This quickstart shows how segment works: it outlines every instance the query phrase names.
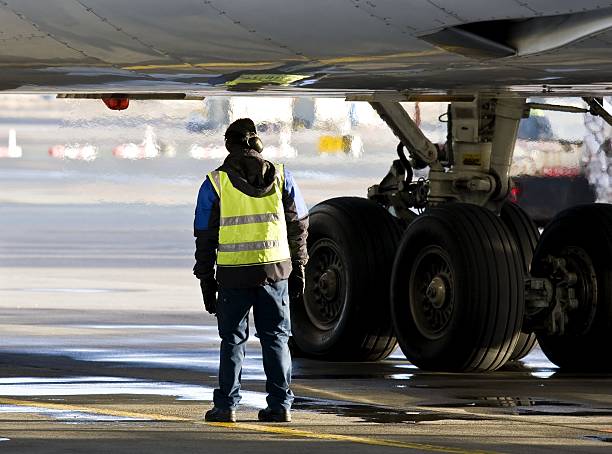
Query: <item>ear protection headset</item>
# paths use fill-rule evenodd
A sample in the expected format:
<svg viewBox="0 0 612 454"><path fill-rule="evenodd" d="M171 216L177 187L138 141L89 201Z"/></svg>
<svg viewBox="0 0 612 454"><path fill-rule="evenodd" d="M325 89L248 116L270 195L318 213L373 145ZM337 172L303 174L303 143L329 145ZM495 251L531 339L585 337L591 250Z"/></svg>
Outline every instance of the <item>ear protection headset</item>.
<svg viewBox="0 0 612 454"><path fill-rule="evenodd" d="M245 142L248 147L260 153L262 152L264 147L263 143L256 133L247 133L245 137Z"/></svg>

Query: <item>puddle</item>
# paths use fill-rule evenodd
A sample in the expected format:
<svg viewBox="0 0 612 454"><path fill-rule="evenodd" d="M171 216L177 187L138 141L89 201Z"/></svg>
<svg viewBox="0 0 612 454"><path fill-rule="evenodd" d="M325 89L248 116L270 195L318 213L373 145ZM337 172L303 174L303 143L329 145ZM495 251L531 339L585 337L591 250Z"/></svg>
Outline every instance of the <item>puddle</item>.
<svg viewBox="0 0 612 454"><path fill-rule="evenodd" d="M592 408L569 402L533 398L529 397L502 397L461 398L468 402L456 402L444 404L426 405L427 406L437 408L497 408L508 409L512 414L521 415L562 416L612 416L612 409L600 408Z"/></svg>
<svg viewBox="0 0 612 454"><path fill-rule="evenodd" d="M105 422L109 421L116 422L141 421L148 421L148 419L129 417L106 415L87 412L83 411L52 409L30 406L6 405L0 405L0 413L6 413L10 414L21 413L33 414L47 416L57 420L65 421L86 422Z"/></svg>
<svg viewBox="0 0 612 454"><path fill-rule="evenodd" d="M516 362L523 365L526 369L535 370L557 371L558 367L550 361L548 359L541 349L537 347L528 355L524 358Z"/></svg>
<svg viewBox="0 0 612 454"><path fill-rule="evenodd" d="M81 325L74 325L74 327L91 329L110 330L128 330L132 329L153 330L177 330L212 331L217 332L217 326L193 325L154 325L122 324L83 324Z"/></svg>
<svg viewBox="0 0 612 454"><path fill-rule="evenodd" d="M216 376L219 362L219 352L206 349L191 351L169 352L128 349L124 348L120 349L82 348L57 348L53 349L39 348L32 350L26 350L14 349L14 353L32 354L31 353L53 356L62 355L80 361L97 362L147 368L174 368L201 371ZM243 364L242 380L247 381L265 381L266 379L263 369L261 354L257 350L248 351ZM130 340L130 346L151 343L151 339L135 336L135 340ZM195 343L191 340L175 336L167 339L168 343L188 342ZM196 339L203 342L204 336L200 336Z"/></svg>
<svg viewBox="0 0 612 454"><path fill-rule="evenodd" d="M89 294L110 293L133 292L143 292L146 290L136 289L120 289L82 288L15 288L11 289L4 289L7 291L27 292L40 293L66 293Z"/></svg>
<svg viewBox="0 0 612 454"><path fill-rule="evenodd" d="M74 396L93 395L147 395L173 397L179 400L187 400L212 402L213 388L211 387L169 382L158 382L136 379L116 377L77 377L55 378L21 377L19 378L4 378L0 380L0 396L11 397ZM242 406L258 409L266 407L265 393L261 393L242 390Z"/></svg>
<svg viewBox="0 0 612 454"><path fill-rule="evenodd" d="M549 378L555 375L556 371L546 370L539 370L541 371L536 371L530 372L530 375L536 378L548 379Z"/></svg>
<svg viewBox="0 0 612 454"><path fill-rule="evenodd" d="M173 353L160 353L144 352L132 353L116 352L112 351L94 355L88 354L81 357L74 355L77 359L84 359L88 361L114 363L121 363L146 367L175 367L206 371L216 374L218 368L219 360L217 352L208 356L203 352L179 354ZM267 380L263 371L262 360L260 355L248 355L243 362L242 377L243 380Z"/></svg>
<svg viewBox="0 0 612 454"><path fill-rule="evenodd" d="M320 380L347 380L370 379L380 379L385 378L390 376L383 374L292 374L292 378L295 379Z"/></svg>
<svg viewBox="0 0 612 454"><path fill-rule="evenodd" d="M485 420L485 418L471 415L453 415L427 411L406 411L383 407L378 407L370 405L312 399L308 399L296 397L291 409L308 411L345 417L359 418L363 422L385 424L413 424L424 422L447 420Z"/></svg>
<svg viewBox="0 0 612 454"><path fill-rule="evenodd" d="M415 374L393 374L387 377L390 378L394 380L407 380L411 379L414 375Z"/></svg>
<svg viewBox="0 0 612 454"><path fill-rule="evenodd" d="M599 441L608 443L612 443L612 436L604 436L592 435L588 435L583 437L585 439Z"/></svg>

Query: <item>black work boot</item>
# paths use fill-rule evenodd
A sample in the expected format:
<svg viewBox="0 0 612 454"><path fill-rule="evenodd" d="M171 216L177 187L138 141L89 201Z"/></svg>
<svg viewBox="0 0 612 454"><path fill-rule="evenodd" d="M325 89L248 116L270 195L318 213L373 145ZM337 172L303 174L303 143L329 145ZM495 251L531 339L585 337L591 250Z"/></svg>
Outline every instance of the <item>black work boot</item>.
<svg viewBox="0 0 612 454"><path fill-rule="evenodd" d="M212 422L236 422L236 413L234 409L222 409L217 407L213 407L212 409L206 412L205 417L205 421Z"/></svg>
<svg viewBox="0 0 612 454"><path fill-rule="evenodd" d="M266 422L291 422L291 414L289 410L283 408L276 410L268 407L259 411L258 416L259 421Z"/></svg>

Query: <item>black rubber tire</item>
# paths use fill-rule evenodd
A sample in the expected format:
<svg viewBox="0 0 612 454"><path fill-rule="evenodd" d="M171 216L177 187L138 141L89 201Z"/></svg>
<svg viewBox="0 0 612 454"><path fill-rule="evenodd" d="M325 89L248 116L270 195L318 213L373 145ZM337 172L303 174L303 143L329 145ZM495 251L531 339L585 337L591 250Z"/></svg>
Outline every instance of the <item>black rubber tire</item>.
<svg viewBox="0 0 612 454"><path fill-rule="evenodd" d="M377 361L385 358L395 350L397 344L393 331L389 307L389 289L392 264L402 232L399 222L382 207L366 199L351 197L343 197L325 201L313 207L310 213L308 244L311 255L306 271L306 287L304 305L292 305L291 310L293 339L292 343L298 355L338 361ZM312 314L319 307L314 303L317 280L317 253L311 254L318 241L324 247L335 247L343 271L339 275L337 289L339 308L337 317L329 322L329 326L315 326ZM310 303L310 316L306 307Z"/></svg>
<svg viewBox="0 0 612 454"><path fill-rule="evenodd" d="M532 267L533 276L546 277L546 267L542 260L549 254L559 257L563 255L562 250L568 247L581 248L588 256L592 263L595 272L596 296L593 300L595 307L594 317L591 324L581 325L579 334L572 329L572 322L579 323L570 313L570 325L565 335L552 335L538 332L538 342L548 359L564 370L585 372L589 371L608 372L612 371L612 290L612 204L589 204L574 207L566 210L557 215L545 229L535 252Z"/></svg>
<svg viewBox="0 0 612 454"><path fill-rule="evenodd" d="M509 201L503 205L500 213L500 217L509 230L516 242L524 266L523 270L525 274L529 274L534 251L540 237L539 230L525 211L516 204ZM510 361L516 361L521 359L528 355L535 347L537 340L536 334L531 331L526 331L522 330L516 346L510 358Z"/></svg>
<svg viewBox="0 0 612 454"><path fill-rule="evenodd" d="M467 204L453 203L429 210L410 225L404 234L394 265L391 288L392 296L391 311L398 342L407 359L420 368L428 370L460 372L467 371L486 371L498 369L510 358L518 339L523 319L524 301L523 266L518 248L508 229L499 218L484 208ZM417 297L423 295L423 287L417 285L417 276L430 276L421 272L429 252L433 263L443 256L448 269L446 297L442 306L450 314L439 330L426 333L427 326L415 314L426 312L426 299Z"/></svg>

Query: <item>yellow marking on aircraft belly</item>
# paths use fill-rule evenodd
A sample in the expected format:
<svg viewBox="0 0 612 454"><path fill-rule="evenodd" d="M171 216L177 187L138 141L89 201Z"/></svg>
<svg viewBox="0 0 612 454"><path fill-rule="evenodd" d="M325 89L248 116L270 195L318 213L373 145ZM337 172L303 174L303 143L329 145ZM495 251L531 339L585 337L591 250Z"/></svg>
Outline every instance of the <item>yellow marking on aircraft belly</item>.
<svg viewBox="0 0 612 454"><path fill-rule="evenodd" d="M306 78L309 77L305 75L283 74L243 74L236 78L225 83L226 86L235 86L240 85L255 84L257 85L262 84L287 85Z"/></svg>
<svg viewBox="0 0 612 454"><path fill-rule="evenodd" d="M311 59L304 58L300 59L285 59L274 62L269 61L259 62L214 62L192 63L170 64L132 65L121 67L125 70L143 70L166 69L212 68L242 68L257 67L273 65L278 65L289 62L306 62L311 61L326 64L356 63L379 62L389 60L424 57L445 54L448 52L441 49L433 49L423 51L398 53L383 55L355 56L349 56L318 59L315 58Z"/></svg>
<svg viewBox="0 0 612 454"><path fill-rule="evenodd" d="M129 70L139 70L162 69L177 69L200 68L232 68L255 67L274 65L280 62L208 62L206 63L201 63L165 64L158 64L126 66L122 67L122 69Z"/></svg>
<svg viewBox="0 0 612 454"><path fill-rule="evenodd" d="M359 56L351 56L322 59L317 59L318 62L325 64L353 63L379 62L393 59L412 58L431 56L446 54L447 52L440 49L433 49L431 50L399 53L383 55Z"/></svg>
<svg viewBox="0 0 612 454"><path fill-rule="evenodd" d="M409 449L424 452L435 452L457 454L493 454L493 451L482 451L433 445L425 443L408 442L376 438L328 433L318 433L300 429L296 429L283 426L269 426L264 424L211 422L181 417L150 413L144 413L76 405L23 400L6 398L0 398L0 405L22 406L45 409L74 411L107 416L114 416L165 422L181 422L235 430L242 430L272 434L283 435L291 437L323 440Z"/></svg>

